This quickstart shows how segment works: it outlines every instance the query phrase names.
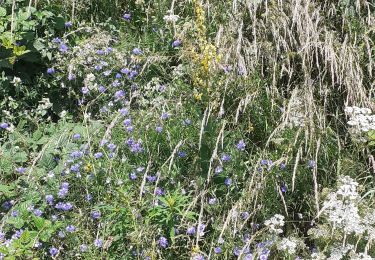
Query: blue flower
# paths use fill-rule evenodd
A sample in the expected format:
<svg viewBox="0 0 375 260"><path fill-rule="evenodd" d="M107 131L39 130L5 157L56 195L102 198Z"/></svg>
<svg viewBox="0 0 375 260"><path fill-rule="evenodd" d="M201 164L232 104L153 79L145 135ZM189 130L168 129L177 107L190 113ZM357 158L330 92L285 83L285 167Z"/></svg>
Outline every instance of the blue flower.
<svg viewBox="0 0 375 260"><path fill-rule="evenodd" d="M221 247L216 247L215 246L214 251L216 254L220 254L222 251Z"/></svg>
<svg viewBox="0 0 375 260"><path fill-rule="evenodd" d="M224 183L226 186L230 186L232 183L232 179L228 177L228 178L225 179Z"/></svg>
<svg viewBox="0 0 375 260"><path fill-rule="evenodd" d="M285 184L283 183L281 186L281 191L282 193L286 193L287 192L287 188Z"/></svg>
<svg viewBox="0 0 375 260"><path fill-rule="evenodd" d="M221 156L221 160L225 162L227 162L231 160L231 158L229 154L224 154Z"/></svg>
<svg viewBox="0 0 375 260"><path fill-rule="evenodd" d="M66 22L65 22L64 26L65 24L65 28L69 28L72 27L73 23L70 21Z"/></svg>
<svg viewBox="0 0 375 260"><path fill-rule="evenodd" d="M163 127L162 126L158 126L157 125L156 130L157 133L161 133L163 131Z"/></svg>
<svg viewBox="0 0 375 260"><path fill-rule="evenodd" d="M103 153L99 152L98 152L94 154L94 156L97 160L98 159L103 157Z"/></svg>
<svg viewBox="0 0 375 260"><path fill-rule="evenodd" d="M81 91L84 95L89 93L89 88L87 87L83 87L82 86Z"/></svg>
<svg viewBox="0 0 375 260"><path fill-rule="evenodd" d="M81 135L78 133L77 133L73 135L73 139L75 139L76 140L81 138Z"/></svg>
<svg viewBox="0 0 375 260"><path fill-rule="evenodd" d="M53 195L46 195L45 198L46 202L50 205L52 205L54 200L54 199Z"/></svg>
<svg viewBox="0 0 375 260"><path fill-rule="evenodd" d="M101 217L101 213L98 211L95 211L91 212L91 217L94 219L99 219Z"/></svg>
<svg viewBox="0 0 375 260"><path fill-rule="evenodd" d="M208 205L212 205L216 204L217 200L216 198L210 198L208 202L210 204Z"/></svg>
<svg viewBox="0 0 375 260"><path fill-rule="evenodd" d="M48 68L47 70L47 74L51 75L55 73L55 69L53 68Z"/></svg>
<svg viewBox="0 0 375 260"><path fill-rule="evenodd" d="M103 245L103 240L101 239L95 239L94 244L97 248L101 248Z"/></svg>
<svg viewBox="0 0 375 260"><path fill-rule="evenodd" d="M166 238L162 236L162 237L159 238L158 243L160 247L165 248L168 246L168 242L167 238Z"/></svg>
<svg viewBox="0 0 375 260"><path fill-rule="evenodd" d="M22 174L26 172L26 168L22 167L20 167L16 168L16 170L17 172Z"/></svg>
<svg viewBox="0 0 375 260"><path fill-rule="evenodd" d="M185 156L187 155L186 152L182 151L178 151L178 156L181 158L187 157Z"/></svg>
<svg viewBox="0 0 375 260"><path fill-rule="evenodd" d="M177 48L181 46L182 43L181 40L177 39L178 40L173 41L172 46L173 48Z"/></svg>
<svg viewBox="0 0 375 260"><path fill-rule="evenodd" d="M88 250L88 246L85 244L81 244L80 247L80 251L82 252L86 252Z"/></svg>
<svg viewBox="0 0 375 260"><path fill-rule="evenodd" d="M68 46L64 43L60 43L59 50L60 52L65 53L68 51Z"/></svg>
<svg viewBox="0 0 375 260"><path fill-rule="evenodd" d="M5 129L9 128L9 124L5 122L4 122L0 124L0 128Z"/></svg>
<svg viewBox="0 0 375 260"><path fill-rule="evenodd" d="M131 71L127 68L123 68L122 70L121 68L121 73L128 75L130 72Z"/></svg>
<svg viewBox="0 0 375 260"><path fill-rule="evenodd" d="M71 225L69 225L66 227L66 231L71 233L75 231L76 230L75 226Z"/></svg>
<svg viewBox="0 0 375 260"><path fill-rule="evenodd" d="M243 151L245 150L246 145L244 141L245 140L240 140L236 146L238 150Z"/></svg>
<svg viewBox="0 0 375 260"><path fill-rule="evenodd" d="M136 55L141 55L144 53L138 48L134 48L132 51L133 54Z"/></svg>
<svg viewBox="0 0 375 260"><path fill-rule="evenodd" d="M308 168L312 169L316 167L316 162L313 160L309 160L308 164Z"/></svg>
<svg viewBox="0 0 375 260"><path fill-rule="evenodd" d="M58 254L59 250L57 248L53 247L52 246L49 250L50 255L54 257L55 256Z"/></svg>
<svg viewBox="0 0 375 260"><path fill-rule="evenodd" d="M36 216L40 217L43 213L40 209L35 209L33 212L35 216Z"/></svg>
<svg viewBox="0 0 375 260"><path fill-rule="evenodd" d="M245 220L249 217L250 214L246 211L242 213L241 212L241 217L244 221Z"/></svg>
<svg viewBox="0 0 375 260"><path fill-rule="evenodd" d="M131 14L130 13L126 13L123 15L123 19L127 21L131 21Z"/></svg>
<svg viewBox="0 0 375 260"><path fill-rule="evenodd" d="M188 235L194 235L196 231L196 228L193 226L192 226L188 228L186 232Z"/></svg>

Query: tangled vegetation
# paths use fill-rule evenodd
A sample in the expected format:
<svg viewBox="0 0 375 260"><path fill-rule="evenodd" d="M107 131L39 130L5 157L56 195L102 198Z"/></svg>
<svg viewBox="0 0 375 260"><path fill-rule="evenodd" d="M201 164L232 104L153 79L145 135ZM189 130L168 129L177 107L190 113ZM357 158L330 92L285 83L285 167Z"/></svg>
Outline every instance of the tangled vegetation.
<svg viewBox="0 0 375 260"><path fill-rule="evenodd" d="M318 0L220 0L216 1L196 0L78 0L66 1L0 0L0 259L247 259L375 259L375 107L374 103L375 77L375 3L367 0L322 1Z"/></svg>

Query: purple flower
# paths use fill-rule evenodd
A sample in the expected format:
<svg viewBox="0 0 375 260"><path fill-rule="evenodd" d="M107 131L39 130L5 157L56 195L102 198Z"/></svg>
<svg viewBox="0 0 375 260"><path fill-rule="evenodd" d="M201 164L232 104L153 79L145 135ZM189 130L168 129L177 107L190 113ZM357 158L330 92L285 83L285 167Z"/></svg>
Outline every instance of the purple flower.
<svg viewBox="0 0 375 260"><path fill-rule="evenodd" d="M143 152L144 148L143 150L141 143L137 142L137 143L132 144L130 148L130 151L133 153L138 153Z"/></svg>
<svg viewBox="0 0 375 260"><path fill-rule="evenodd" d="M249 254L246 254L244 258L244 260L253 260L253 256L250 252Z"/></svg>
<svg viewBox="0 0 375 260"><path fill-rule="evenodd" d="M0 128L5 129L9 128L9 124L5 122L4 122L0 124Z"/></svg>
<svg viewBox="0 0 375 260"><path fill-rule="evenodd" d="M68 51L68 46L64 43L60 43L59 50L60 52L65 53Z"/></svg>
<svg viewBox="0 0 375 260"><path fill-rule="evenodd" d="M115 78L119 79L123 77L122 76L120 73L116 73Z"/></svg>
<svg viewBox="0 0 375 260"><path fill-rule="evenodd" d="M81 246L80 244L80 251L82 252L86 252L88 250L88 246L86 244L82 244Z"/></svg>
<svg viewBox="0 0 375 260"><path fill-rule="evenodd" d="M80 158L85 154L81 151L73 151L70 155L71 158L74 159L78 159Z"/></svg>
<svg viewBox="0 0 375 260"><path fill-rule="evenodd" d="M244 221L245 220L249 217L250 214L246 211L242 213L241 212L241 217Z"/></svg>
<svg viewBox="0 0 375 260"><path fill-rule="evenodd" d="M102 68L102 66L100 65L95 65L94 69L97 71L100 71Z"/></svg>
<svg viewBox="0 0 375 260"><path fill-rule="evenodd" d="M69 73L68 76L68 80L71 81L75 79L77 77L73 74Z"/></svg>
<svg viewBox="0 0 375 260"><path fill-rule="evenodd" d="M188 228L186 232L188 235L194 235L196 231L196 228L193 226L192 226Z"/></svg>
<svg viewBox="0 0 375 260"><path fill-rule="evenodd" d="M131 71L127 68L123 68L122 70L121 68L121 73L128 75L130 72Z"/></svg>
<svg viewBox="0 0 375 260"><path fill-rule="evenodd" d="M136 55L141 55L144 53L138 48L134 48L132 51L133 54Z"/></svg>
<svg viewBox="0 0 375 260"><path fill-rule="evenodd" d="M112 86L114 87L118 87L122 84L117 80L114 80L116 81L113 81Z"/></svg>
<svg viewBox="0 0 375 260"><path fill-rule="evenodd" d="M89 93L89 91L90 91L88 87L83 87L82 86L81 91L84 95Z"/></svg>
<svg viewBox="0 0 375 260"><path fill-rule="evenodd" d="M111 143L107 145L107 146L110 151L114 151L115 150L117 146L115 144Z"/></svg>
<svg viewBox="0 0 375 260"><path fill-rule="evenodd" d="M133 126L129 126L125 128L127 129L126 130L129 132L133 132L134 128Z"/></svg>
<svg viewBox="0 0 375 260"><path fill-rule="evenodd" d="M173 48L177 48L181 46L182 43L181 40L177 39L178 40L173 41L172 46Z"/></svg>
<svg viewBox="0 0 375 260"><path fill-rule="evenodd" d="M231 158L229 154L224 154L221 156L221 160L225 162L227 162L231 160Z"/></svg>
<svg viewBox="0 0 375 260"><path fill-rule="evenodd" d="M125 116L129 114L129 112L127 108L121 108L119 111L122 116Z"/></svg>
<svg viewBox="0 0 375 260"><path fill-rule="evenodd" d="M212 205L216 204L217 200L216 198L210 198L208 202L210 204L208 205Z"/></svg>
<svg viewBox="0 0 375 260"><path fill-rule="evenodd" d="M162 237L159 238L158 243L160 247L165 248L168 246L168 242L167 238L166 238L162 236Z"/></svg>
<svg viewBox="0 0 375 260"><path fill-rule="evenodd" d="M165 120L169 118L169 113L164 113L166 112L162 113L161 118L163 120Z"/></svg>
<svg viewBox="0 0 375 260"><path fill-rule="evenodd" d="M92 199L92 195L91 194L87 194L85 198L87 201L91 201Z"/></svg>
<svg viewBox="0 0 375 260"><path fill-rule="evenodd" d="M46 202L50 205L52 205L54 200L54 199L53 195L46 195L45 198Z"/></svg>
<svg viewBox="0 0 375 260"><path fill-rule="evenodd" d="M280 165L280 169L283 170L286 168L286 164L285 163L281 163Z"/></svg>
<svg viewBox="0 0 375 260"><path fill-rule="evenodd" d="M262 166L264 166L268 164L268 160L262 159L260 163L261 163Z"/></svg>
<svg viewBox="0 0 375 260"><path fill-rule="evenodd" d="M61 39L57 37L53 39L52 42L53 43L61 43Z"/></svg>
<svg viewBox="0 0 375 260"><path fill-rule="evenodd" d="M131 180L135 180L137 177L136 173L133 172L129 174L129 177Z"/></svg>
<svg viewBox="0 0 375 260"><path fill-rule="evenodd" d="M75 231L76 230L75 226L71 225L69 225L66 227L66 231L71 233Z"/></svg>
<svg viewBox="0 0 375 260"><path fill-rule="evenodd" d="M18 212L19 211L15 210L11 212L11 216L13 217L17 217L18 216ZM0 238L0 240L1 240L1 239Z"/></svg>
<svg viewBox="0 0 375 260"><path fill-rule="evenodd" d="M182 151L178 151L178 155L181 159L182 158L186 157L186 152Z"/></svg>
<svg viewBox="0 0 375 260"><path fill-rule="evenodd" d="M78 133L77 133L73 135L73 139L77 139L76 140L81 138L81 135Z"/></svg>
<svg viewBox="0 0 375 260"><path fill-rule="evenodd" d="M222 251L221 247L215 247L214 250L215 253L218 254L222 253Z"/></svg>
<svg viewBox="0 0 375 260"><path fill-rule="evenodd" d="M130 21L131 19L131 14L130 13L126 13L123 15L123 19L127 21Z"/></svg>
<svg viewBox="0 0 375 260"><path fill-rule="evenodd" d="M130 126L131 124L131 119L129 118L125 119L123 122L124 126Z"/></svg>
<svg viewBox="0 0 375 260"><path fill-rule="evenodd" d="M161 188L157 187L155 191L156 196L163 196L164 194L164 190Z"/></svg>
<svg viewBox="0 0 375 260"><path fill-rule="evenodd" d="M124 98L125 96L125 91L123 90L119 90L117 91L116 91L114 95L116 100L119 100Z"/></svg>
<svg viewBox="0 0 375 260"><path fill-rule="evenodd" d="M282 193L286 193L287 192L287 188L285 184L283 183L281 186L281 191Z"/></svg>
<svg viewBox="0 0 375 260"><path fill-rule="evenodd" d="M55 73L55 69L53 68L48 68L47 70L47 74L51 75Z"/></svg>
<svg viewBox="0 0 375 260"><path fill-rule="evenodd" d="M69 21L65 23L65 28L69 28L72 27L73 23L70 21Z"/></svg>
<svg viewBox="0 0 375 260"><path fill-rule="evenodd" d="M6 201L2 204L2 208L5 210L9 210L13 205L11 201Z"/></svg>
<svg viewBox="0 0 375 260"><path fill-rule="evenodd" d="M91 212L91 217L94 219L99 219L101 217L101 213L98 211L95 211Z"/></svg>
<svg viewBox="0 0 375 260"><path fill-rule="evenodd" d="M246 145L244 141L245 140L240 140L236 146L238 150L243 151L245 150Z"/></svg>
<svg viewBox="0 0 375 260"><path fill-rule="evenodd" d="M150 182L155 182L157 178L156 176L148 175L147 177L147 181Z"/></svg>
<svg viewBox="0 0 375 260"><path fill-rule="evenodd" d="M52 246L49 250L50 255L54 257L55 256L58 254L59 250L57 248L53 247Z"/></svg>
<svg viewBox="0 0 375 260"><path fill-rule="evenodd" d="M106 70L108 71L104 71L103 74L104 76L108 76L113 72L110 70Z"/></svg>
<svg viewBox="0 0 375 260"><path fill-rule="evenodd" d="M99 86L98 90L99 90L100 93L102 93L106 91L106 88L103 86Z"/></svg>
<svg viewBox="0 0 375 260"><path fill-rule="evenodd" d="M221 166L217 166L215 169L215 175L219 174L219 173L223 172L223 167Z"/></svg>
<svg viewBox="0 0 375 260"><path fill-rule="evenodd" d="M66 203L62 202L58 202L55 206L56 209L59 209L64 211L68 211L72 209L73 207L73 205L72 204L68 202Z"/></svg>
<svg viewBox="0 0 375 260"><path fill-rule="evenodd" d="M161 126L157 126L155 130L156 130L157 133L161 133L163 131L163 127Z"/></svg>
<svg viewBox="0 0 375 260"><path fill-rule="evenodd" d="M22 174L25 173L26 169L27 168L21 167L20 167L16 168L16 170L17 172Z"/></svg>
<svg viewBox="0 0 375 260"><path fill-rule="evenodd" d="M313 160L309 160L308 164L308 168L312 169L315 168L316 164L317 163Z"/></svg>
<svg viewBox="0 0 375 260"><path fill-rule="evenodd" d="M94 156L97 160L98 159L103 157L103 153L102 152L98 152L94 154Z"/></svg>
<svg viewBox="0 0 375 260"><path fill-rule="evenodd" d="M134 70L133 70L129 73L128 78L130 79L134 79L138 74L138 72Z"/></svg>
<svg viewBox="0 0 375 260"><path fill-rule="evenodd" d="M224 183L226 186L230 186L232 183L232 179L228 177L228 178L225 179Z"/></svg>
<svg viewBox="0 0 375 260"><path fill-rule="evenodd" d="M101 239L95 239L94 244L97 248L101 248L103 244L103 240Z"/></svg>

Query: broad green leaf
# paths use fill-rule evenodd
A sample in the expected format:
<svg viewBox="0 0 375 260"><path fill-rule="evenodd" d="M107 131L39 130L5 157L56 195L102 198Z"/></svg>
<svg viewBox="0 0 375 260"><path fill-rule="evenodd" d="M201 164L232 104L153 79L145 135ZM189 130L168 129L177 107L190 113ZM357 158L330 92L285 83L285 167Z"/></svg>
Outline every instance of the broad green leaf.
<svg viewBox="0 0 375 260"><path fill-rule="evenodd" d="M0 17L2 17L6 16L7 13L5 8L1 7L0 8Z"/></svg>

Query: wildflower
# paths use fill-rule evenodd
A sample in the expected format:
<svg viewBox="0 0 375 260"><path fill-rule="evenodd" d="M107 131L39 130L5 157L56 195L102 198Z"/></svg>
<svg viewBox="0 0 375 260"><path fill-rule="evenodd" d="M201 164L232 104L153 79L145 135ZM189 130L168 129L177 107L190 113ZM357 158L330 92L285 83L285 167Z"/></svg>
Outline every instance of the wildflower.
<svg viewBox="0 0 375 260"><path fill-rule="evenodd" d="M232 179L228 177L228 178L225 179L224 183L226 186L230 186L232 183Z"/></svg>
<svg viewBox="0 0 375 260"><path fill-rule="evenodd" d="M86 252L88 250L88 246L85 244L81 244L80 247L80 251L82 252Z"/></svg>
<svg viewBox="0 0 375 260"><path fill-rule="evenodd" d="M286 164L285 163L281 163L280 165L280 169L283 170L286 168Z"/></svg>
<svg viewBox="0 0 375 260"><path fill-rule="evenodd" d="M83 87L82 86L81 91L84 95L89 93L89 88L87 87Z"/></svg>
<svg viewBox="0 0 375 260"><path fill-rule="evenodd" d="M218 254L222 253L222 251L221 247L217 246L219 247L215 247L214 250L215 253Z"/></svg>
<svg viewBox="0 0 375 260"><path fill-rule="evenodd" d="M68 76L68 80L71 81L75 79L77 77L73 74L69 73Z"/></svg>
<svg viewBox="0 0 375 260"><path fill-rule="evenodd" d="M119 111L122 116L125 116L129 114L129 112L127 108L121 108Z"/></svg>
<svg viewBox="0 0 375 260"><path fill-rule="evenodd" d="M164 194L164 190L161 188L157 187L155 191L155 194L158 196L163 196Z"/></svg>
<svg viewBox="0 0 375 260"><path fill-rule="evenodd" d="M250 214L246 211L242 213L241 212L241 217L244 221L245 220L249 217Z"/></svg>
<svg viewBox="0 0 375 260"><path fill-rule="evenodd" d="M106 88L103 86L99 86L98 89L100 93L102 93L106 91Z"/></svg>
<svg viewBox="0 0 375 260"><path fill-rule="evenodd" d="M35 216L36 216L40 217L43 213L40 209L35 209L33 212Z"/></svg>
<svg viewBox="0 0 375 260"><path fill-rule="evenodd" d="M225 162L227 162L231 160L231 158L229 154L224 154L221 156L221 160Z"/></svg>
<svg viewBox="0 0 375 260"><path fill-rule="evenodd" d="M262 166L264 166L268 164L268 160L264 159L262 159L260 163L261 163Z"/></svg>
<svg viewBox="0 0 375 260"><path fill-rule="evenodd" d="M101 217L101 213L98 211L95 211L91 212L91 217L94 219L99 219Z"/></svg>
<svg viewBox="0 0 375 260"><path fill-rule="evenodd" d="M87 201L91 201L92 199L92 195L91 194L87 194L85 198Z"/></svg>
<svg viewBox="0 0 375 260"><path fill-rule="evenodd" d="M124 98L125 96L125 91L123 90L118 90L120 91L116 91L114 95L116 100L119 100Z"/></svg>
<svg viewBox="0 0 375 260"><path fill-rule="evenodd" d="M169 118L169 114L167 113L162 113L161 118L163 120L165 120Z"/></svg>
<svg viewBox="0 0 375 260"><path fill-rule="evenodd" d="M66 235L63 231L59 231L58 233L58 237L61 238L65 238L66 236Z"/></svg>
<svg viewBox="0 0 375 260"><path fill-rule="evenodd" d="M18 212L19 211L15 210L11 212L11 216L13 217L17 217L18 216Z"/></svg>
<svg viewBox="0 0 375 260"><path fill-rule="evenodd" d="M147 181L150 182L155 182L157 178L157 176L153 176L149 175L147 177Z"/></svg>
<svg viewBox="0 0 375 260"><path fill-rule="evenodd" d="M174 23L178 21L179 17L180 16L172 14L170 15L165 15L163 18L165 22L170 22Z"/></svg>
<svg viewBox="0 0 375 260"><path fill-rule="evenodd" d="M73 23L70 21L66 22L65 23L65 28L69 28L72 27Z"/></svg>
<svg viewBox="0 0 375 260"><path fill-rule="evenodd" d="M122 78L122 75L120 73L116 73L115 78L118 79Z"/></svg>
<svg viewBox="0 0 375 260"><path fill-rule="evenodd" d="M214 173L215 171L215 175L219 174L219 173L223 172L223 167L222 166L218 166L216 167Z"/></svg>
<svg viewBox="0 0 375 260"><path fill-rule="evenodd" d="M246 145L244 141L245 140L240 140L236 146L238 150L243 151L245 150Z"/></svg>
<svg viewBox="0 0 375 260"><path fill-rule="evenodd" d="M66 227L66 231L71 233L75 231L76 229L73 225L69 225Z"/></svg>
<svg viewBox="0 0 375 260"><path fill-rule="evenodd" d="M61 43L62 42L60 38L57 37L53 39L52 42L53 43Z"/></svg>
<svg viewBox="0 0 375 260"><path fill-rule="evenodd" d="M137 177L136 173L132 172L131 174L130 172L129 179L134 180L137 178Z"/></svg>
<svg viewBox="0 0 375 260"><path fill-rule="evenodd" d="M50 255L53 257L57 255L59 251L57 248L53 247L52 246L49 250Z"/></svg>
<svg viewBox="0 0 375 260"><path fill-rule="evenodd" d="M94 154L94 156L97 160L98 159L103 157L103 153L99 152L98 152Z"/></svg>
<svg viewBox="0 0 375 260"><path fill-rule="evenodd" d="M0 128L5 129L9 128L9 124L4 122L0 124Z"/></svg>
<svg viewBox="0 0 375 260"><path fill-rule="evenodd" d="M129 22L130 20L131 22L131 14L130 13L126 13L123 15L123 19Z"/></svg>
<svg viewBox="0 0 375 260"><path fill-rule="evenodd" d="M94 244L97 248L101 248L103 245L103 240L101 239L95 239Z"/></svg>
<svg viewBox="0 0 375 260"><path fill-rule="evenodd" d="M192 226L188 228L186 232L188 235L194 235L196 231L196 228L193 226Z"/></svg>
<svg viewBox="0 0 375 260"><path fill-rule="evenodd" d="M217 200L216 198L210 198L208 202L210 204L208 205L212 205L216 204Z"/></svg>
<svg viewBox="0 0 375 260"><path fill-rule="evenodd" d="M177 48L181 46L182 42L181 41L177 39L178 40L173 41L172 46L173 48Z"/></svg>
<svg viewBox="0 0 375 260"><path fill-rule="evenodd" d="M178 154L179 157L182 158L186 157L186 152L182 151L179 151Z"/></svg>
<svg viewBox="0 0 375 260"><path fill-rule="evenodd" d="M157 126L155 130L156 130L157 133L161 133L163 131L163 127L161 126Z"/></svg>
<svg viewBox="0 0 375 260"><path fill-rule="evenodd" d="M52 205L54 200L54 199L53 195L46 195L45 198L46 202L50 205Z"/></svg>
<svg viewBox="0 0 375 260"><path fill-rule="evenodd" d="M107 145L107 146L110 151L114 151L115 150L117 146L115 144L111 143Z"/></svg>
<svg viewBox="0 0 375 260"><path fill-rule="evenodd" d="M129 118L125 119L123 122L124 126L130 126L131 124L131 119Z"/></svg>
<svg viewBox="0 0 375 260"><path fill-rule="evenodd" d="M22 167L20 167L16 168L16 170L17 172L22 174L26 172L26 168Z"/></svg>
<svg viewBox="0 0 375 260"><path fill-rule="evenodd" d="M103 74L104 76L108 76L113 72L110 70L106 70L108 71L104 71Z"/></svg>
<svg viewBox="0 0 375 260"><path fill-rule="evenodd" d="M144 53L138 48L134 48L132 51L133 54L136 55L141 55Z"/></svg>
<svg viewBox="0 0 375 260"><path fill-rule="evenodd" d="M13 205L11 201L6 201L2 204L2 208L5 210L9 210Z"/></svg>
<svg viewBox="0 0 375 260"><path fill-rule="evenodd" d="M55 69L53 68L48 68L47 70L47 74L51 75L55 73Z"/></svg>
<svg viewBox="0 0 375 260"><path fill-rule="evenodd" d="M315 168L316 164L314 160L309 160L308 164L308 168L312 169Z"/></svg>
<svg viewBox="0 0 375 260"><path fill-rule="evenodd" d="M122 68L121 71L121 73L128 75L130 72L131 71L127 68Z"/></svg>
<svg viewBox="0 0 375 260"><path fill-rule="evenodd" d="M81 138L81 135L78 133L77 133L73 135L73 139L75 139L76 140Z"/></svg>
<svg viewBox="0 0 375 260"><path fill-rule="evenodd" d="M64 43L60 43L59 50L60 52L65 53L68 51L68 46Z"/></svg>
<svg viewBox="0 0 375 260"><path fill-rule="evenodd" d="M167 238L166 238L162 236L162 237L159 238L158 243L160 247L165 248L168 246L168 242Z"/></svg>
<svg viewBox="0 0 375 260"><path fill-rule="evenodd" d="M281 186L281 191L282 193L286 193L287 192L287 188L285 184L283 183Z"/></svg>
<svg viewBox="0 0 375 260"><path fill-rule="evenodd" d="M97 71L100 71L103 67L100 65L95 65L94 69Z"/></svg>

